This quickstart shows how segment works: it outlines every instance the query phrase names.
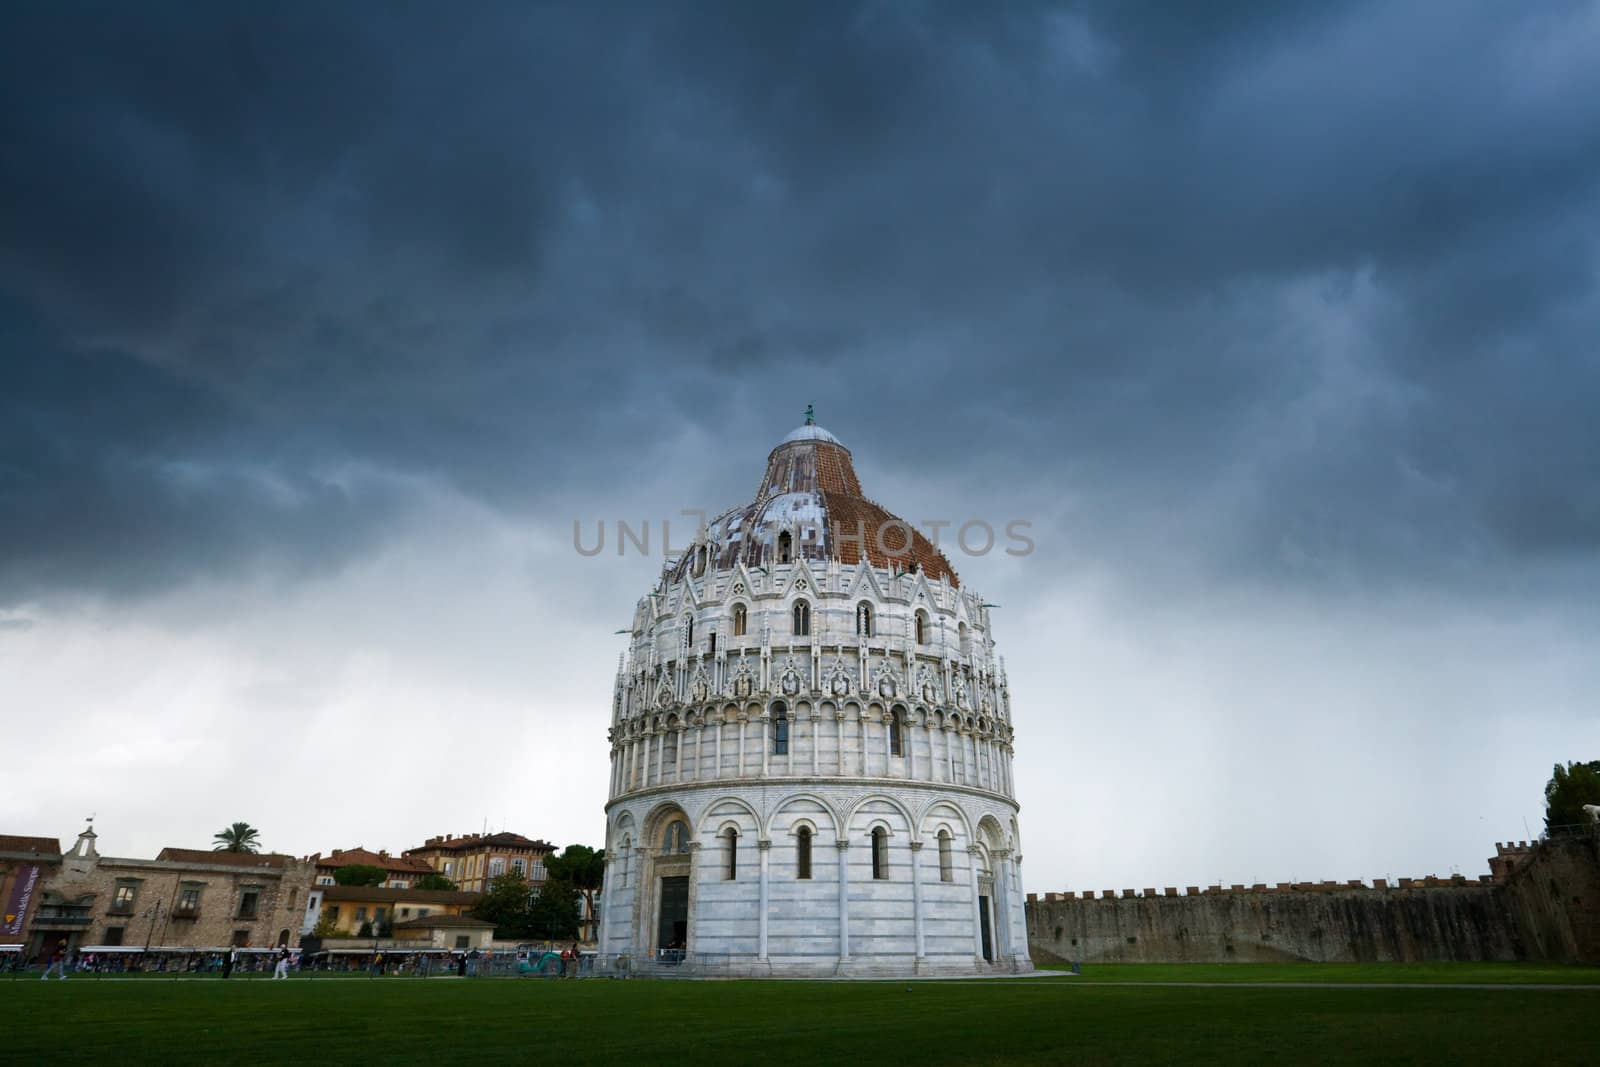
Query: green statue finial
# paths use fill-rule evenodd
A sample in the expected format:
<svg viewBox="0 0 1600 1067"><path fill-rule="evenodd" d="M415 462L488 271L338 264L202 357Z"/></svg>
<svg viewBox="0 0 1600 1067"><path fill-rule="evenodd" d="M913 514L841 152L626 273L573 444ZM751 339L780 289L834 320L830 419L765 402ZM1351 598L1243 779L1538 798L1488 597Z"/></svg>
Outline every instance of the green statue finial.
<svg viewBox="0 0 1600 1067"><path fill-rule="evenodd" d="M814 425L815 423L813 405L808 403L805 414L805 425Z"/></svg>

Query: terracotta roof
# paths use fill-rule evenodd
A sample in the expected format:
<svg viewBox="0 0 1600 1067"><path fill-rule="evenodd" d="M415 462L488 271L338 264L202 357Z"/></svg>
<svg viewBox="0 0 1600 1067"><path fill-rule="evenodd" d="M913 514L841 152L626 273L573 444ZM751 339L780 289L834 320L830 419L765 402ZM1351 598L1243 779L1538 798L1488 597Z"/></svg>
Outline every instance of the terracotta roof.
<svg viewBox="0 0 1600 1067"><path fill-rule="evenodd" d="M498 847L554 852L556 847L541 839L535 840L510 832L499 832L492 834L467 835L459 838L440 837L430 838L421 846L406 850L406 856L425 851L438 851L459 852Z"/></svg>
<svg viewBox="0 0 1600 1067"><path fill-rule="evenodd" d="M957 588L960 580L946 557L917 526L898 517L865 496L848 449L820 428L808 424L790 435L772 450L754 500L726 511L709 522L705 530L714 550L712 562L718 569L730 569L742 561L748 566L771 566L780 534L788 530L793 536L792 552L798 557L813 560L836 559L843 564L856 564L864 555L874 568L925 572L933 582L945 577ZM699 543L681 556L673 570L674 581L700 565Z"/></svg>
<svg viewBox="0 0 1600 1067"><path fill-rule="evenodd" d="M324 857L319 855L313 858L319 869L356 865L378 866L389 872L406 872L421 875L437 872L425 861L409 858L403 855L384 854L359 848L333 851Z"/></svg>
<svg viewBox="0 0 1600 1067"><path fill-rule="evenodd" d="M428 890L404 888L345 886L329 886L313 887L322 891L324 901L386 901L412 903L470 904L479 900L482 895L458 890Z"/></svg>
<svg viewBox="0 0 1600 1067"><path fill-rule="evenodd" d="M43 858L57 858L62 854L59 840L54 838L13 835L0 835L0 853L38 854Z"/></svg>
<svg viewBox="0 0 1600 1067"><path fill-rule="evenodd" d="M156 857L157 861L169 861L189 864L243 867L283 868L296 862L294 857L282 854L260 853L244 853L174 847L162 848Z"/></svg>
<svg viewBox="0 0 1600 1067"><path fill-rule="evenodd" d="M395 928L489 928L495 925L491 922L464 915L432 915L395 923Z"/></svg>

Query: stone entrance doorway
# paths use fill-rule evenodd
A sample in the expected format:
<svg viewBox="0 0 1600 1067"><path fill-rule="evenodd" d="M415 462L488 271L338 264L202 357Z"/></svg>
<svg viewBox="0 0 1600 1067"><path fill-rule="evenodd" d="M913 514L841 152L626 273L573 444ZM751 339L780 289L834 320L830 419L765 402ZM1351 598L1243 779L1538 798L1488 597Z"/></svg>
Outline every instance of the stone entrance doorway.
<svg viewBox="0 0 1600 1067"><path fill-rule="evenodd" d="M991 923L990 898L986 895L979 895L979 919L980 923L982 956L985 961L993 963L995 959Z"/></svg>
<svg viewBox="0 0 1600 1067"><path fill-rule="evenodd" d="M665 876L660 879L659 902L659 918L657 934L657 948L665 950L682 950L686 948L688 933L689 880L687 876Z"/></svg>

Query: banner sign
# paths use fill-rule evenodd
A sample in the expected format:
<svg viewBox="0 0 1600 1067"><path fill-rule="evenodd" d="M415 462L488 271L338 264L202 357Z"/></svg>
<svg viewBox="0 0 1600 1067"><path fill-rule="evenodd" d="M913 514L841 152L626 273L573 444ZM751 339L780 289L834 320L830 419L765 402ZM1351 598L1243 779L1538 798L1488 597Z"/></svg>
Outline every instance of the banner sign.
<svg viewBox="0 0 1600 1067"><path fill-rule="evenodd" d="M25 926L28 910L39 878L40 868L34 865L16 867L14 880L0 917L0 937L19 938Z"/></svg>

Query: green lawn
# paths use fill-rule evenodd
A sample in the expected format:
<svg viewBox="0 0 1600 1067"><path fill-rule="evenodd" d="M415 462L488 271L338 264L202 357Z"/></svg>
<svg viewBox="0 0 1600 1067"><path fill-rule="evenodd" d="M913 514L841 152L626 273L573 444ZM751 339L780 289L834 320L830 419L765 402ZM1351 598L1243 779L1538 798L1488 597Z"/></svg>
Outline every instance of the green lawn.
<svg viewBox="0 0 1600 1067"><path fill-rule="evenodd" d="M1086 982L1249 982L1328 983L1565 984L1600 985L1600 967L1533 963L1274 963L1222 964L1113 964L1084 964L1077 979Z"/></svg>
<svg viewBox="0 0 1600 1067"><path fill-rule="evenodd" d="M479 980L321 981L298 977L289 981L0 981L0 1045L7 1061L198 1062L450 1061L515 1055L535 1063L706 1062L715 1064L863 1061L928 1064L1212 1062L1229 1064L1270 1058L1308 1064L1363 1060L1389 1063L1490 1062L1591 1063L1600 990L1545 990L1100 987L1065 979L940 982L763 982Z"/></svg>

